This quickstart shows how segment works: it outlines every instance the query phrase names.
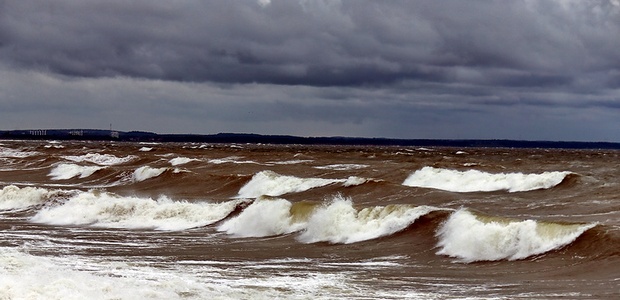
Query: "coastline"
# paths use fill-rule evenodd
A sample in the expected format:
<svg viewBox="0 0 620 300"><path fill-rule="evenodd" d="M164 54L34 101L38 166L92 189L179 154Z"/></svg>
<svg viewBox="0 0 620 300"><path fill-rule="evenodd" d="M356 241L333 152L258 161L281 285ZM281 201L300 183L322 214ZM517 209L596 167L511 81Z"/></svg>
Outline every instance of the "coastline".
<svg viewBox="0 0 620 300"><path fill-rule="evenodd" d="M185 142L208 143L240 143L263 144L292 144L315 145L360 145L438 147L460 147L469 148L473 147L490 148L539 148L562 149L620 149L620 143L614 142L557 141L540 141L497 139L407 139L385 138L347 137L340 136L326 137L307 137L287 135L270 135L239 133L193 134L162 134L140 131L123 131L92 129L37 129L33 130L0 130L0 140L61 140L104 141L151 142Z"/></svg>

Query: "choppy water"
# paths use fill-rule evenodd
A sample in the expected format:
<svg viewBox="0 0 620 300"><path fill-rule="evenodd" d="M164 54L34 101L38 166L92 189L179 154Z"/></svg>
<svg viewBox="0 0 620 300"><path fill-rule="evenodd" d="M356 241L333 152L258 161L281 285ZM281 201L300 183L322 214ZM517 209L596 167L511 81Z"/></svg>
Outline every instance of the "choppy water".
<svg viewBox="0 0 620 300"><path fill-rule="evenodd" d="M620 294L620 152L611 150L473 149L396 147L198 144L150 144L95 142L0 141L0 299L329 299L564 298L617 299Z"/></svg>

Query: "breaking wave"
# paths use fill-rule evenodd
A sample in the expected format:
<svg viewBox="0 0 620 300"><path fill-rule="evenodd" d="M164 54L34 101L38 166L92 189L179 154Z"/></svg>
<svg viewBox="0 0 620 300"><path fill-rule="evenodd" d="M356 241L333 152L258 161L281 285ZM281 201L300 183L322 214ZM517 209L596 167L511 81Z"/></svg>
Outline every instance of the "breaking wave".
<svg viewBox="0 0 620 300"><path fill-rule="evenodd" d="M400 204L370 207L359 210L353 207L351 200L337 197L329 204L319 207L309 216L305 230L298 237L299 241L306 243L324 242L348 244L377 238L390 235L403 230L415 222L418 218L431 212L442 209L429 206L417 206Z"/></svg>
<svg viewBox="0 0 620 300"><path fill-rule="evenodd" d="M310 202L302 202L292 203L284 199L274 199L260 198L250 205L237 216L226 221L220 225L218 229L232 235L242 237L265 237L300 232L297 238L300 242L305 243L327 242L337 244L348 244L388 236L405 229L416 221L419 217L441 209L428 206L398 205L377 206L365 208L359 210L354 207L352 201L338 196L328 203L322 204Z"/></svg>
<svg viewBox="0 0 620 300"><path fill-rule="evenodd" d="M593 228L597 224L570 224L545 222L530 220L517 220L479 215L472 213L464 208L452 214L444 224L438 229L437 234L439 240L438 245L441 249L436 253L458 258L465 262L481 261L510 260L517 260L544 253L568 245L587 230Z"/></svg>
<svg viewBox="0 0 620 300"><path fill-rule="evenodd" d="M103 169L105 167L97 166L82 166L74 164L59 164L51 170L48 175L54 180L65 180L70 179L75 177L84 178L88 177L99 170Z"/></svg>
<svg viewBox="0 0 620 300"><path fill-rule="evenodd" d="M62 158L75 162L89 162L100 165L107 166L117 165L129 162L134 160L139 157L133 155L129 155L124 157L117 157L113 155L109 154L89 153L88 154L77 156L62 156Z"/></svg>
<svg viewBox="0 0 620 300"><path fill-rule="evenodd" d="M342 171L363 169L368 167L368 165L362 164L333 164L331 165L320 166L316 166L313 168L320 169L324 169Z"/></svg>
<svg viewBox="0 0 620 300"><path fill-rule="evenodd" d="M174 166L186 164L192 161L199 161L196 159L192 159L185 157L175 157L177 158L170 159L169 162L172 166Z"/></svg>
<svg viewBox="0 0 620 300"><path fill-rule="evenodd" d="M50 193L47 189L30 187L19 188L18 186L10 185L6 186L0 190L0 210L4 210L19 209L26 208L35 205L42 204Z"/></svg>
<svg viewBox="0 0 620 300"><path fill-rule="evenodd" d="M505 173L492 174L476 170L461 171L446 169L429 167L425 167L411 174L402 184L406 186L438 189L455 192L483 192L505 190L509 192L519 192L551 188L561 183L572 172L546 172L539 174Z"/></svg>
<svg viewBox="0 0 620 300"><path fill-rule="evenodd" d="M303 229L304 223L296 219L292 214L292 208L294 204L284 199L274 199L262 198L256 200L242 211L239 215L224 222L218 228L219 231L223 231L229 234L240 237L262 237L286 234L298 231Z"/></svg>
<svg viewBox="0 0 620 300"><path fill-rule="evenodd" d="M132 197L121 197L113 194L96 192L82 192L59 205L44 207L31 218L32 222L56 225L90 225L100 227L136 229L141 228L160 230L180 230L204 226L214 223L223 219L236 209L245 200L235 200L222 203L210 203L202 202L192 203L184 201L173 201L166 197L161 197L157 199Z"/></svg>
<svg viewBox="0 0 620 300"><path fill-rule="evenodd" d="M293 176L287 176L278 174L272 171L261 171L253 176L251 180L242 187L239 191L238 198L256 198L262 196L279 196L290 193L306 191L313 188L320 187L339 182L344 182L344 180L334 179L310 178L301 178Z"/></svg>
<svg viewBox="0 0 620 300"><path fill-rule="evenodd" d="M168 168L154 168L147 166L142 166L134 171L132 175L132 180L135 182L139 182L147 180L158 176L168 170Z"/></svg>
<svg viewBox="0 0 620 300"><path fill-rule="evenodd" d="M12 149L13 148L0 147L0 157L7 158L24 158L40 154L39 152L33 151L23 151Z"/></svg>

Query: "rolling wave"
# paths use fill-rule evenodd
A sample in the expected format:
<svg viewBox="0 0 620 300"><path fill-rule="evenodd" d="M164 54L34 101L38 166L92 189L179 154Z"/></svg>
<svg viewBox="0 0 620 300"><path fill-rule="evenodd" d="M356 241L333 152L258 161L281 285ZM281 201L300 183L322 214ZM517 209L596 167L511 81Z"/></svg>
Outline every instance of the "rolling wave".
<svg viewBox="0 0 620 300"><path fill-rule="evenodd" d="M217 230L239 237L263 237L287 234L304 229L304 223L297 219L291 215L293 204L285 199L276 199L262 198L255 201L247 207L238 215L226 221L219 226Z"/></svg>
<svg viewBox="0 0 620 300"><path fill-rule="evenodd" d="M46 199L50 193L47 189L31 187L20 188L14 185L6 186L0 190L0 210L4 210L21 209L29 207L35 205L42 204Z"/></svg>
<svg viewBox="0 0 620 300"><path fill-rule="evenodd" d="M234 200L222 203L217 203L174 201L162 196L157 199L133 197L122 197L112 194L92 191L80 193L70 198L59 205L47 206L38 211L30 220L34 222L55 225L88 225L100 227L135 229L181 230L209 225L221 220L226 217L245 201L241 200Z"/></svg>
<svg viewBox="0 0 620 300"><path fill-rule="evenodd" d="M487 192L504 190L510 192L520 192L551 188L561 183L572 172L546 172L539 174L505 173L492 174L476 170L461 171L446 169L429 167L425 167L411 174L403 183L404 186L431 188L455 192Z"/></svg>
<svg viewBox="0 0 620 300"><path fill-rule="evenodd" d="M52 169L48 175L53 180L65 180L70 179L75 177L84 178L88 177L98 171L106 167L96 166L82 166L74 164L63 164L65 163L57 165Z"/></svg>
<svg viewBox="0 0 620 300"><path fill-rule="evenodd" d="M256 198L262 196L279 196L290 193L306 191L310 189L344 181L345 180L333 179L311 178L301 178L293 176L287 176L278 174L272 171L261 171L253 176L251 180L242 187L239 191L238 198Z"/></svg>
<svg viewBox="0 0 620 300"><path fill-rule="evenodd" d="M134 160L138 158L138 157L134 155L130 155L123 157L118 157L114 155L109 154L89 153L88 154L76 156L62 156L63 159L69 160L75 162L88 162L100 165L107 166L117 165L126 163Z"/></svg>
<svg viewBox="0 0 620 300"><path fill-rule="evenodd" d="M29 218L30 222L54 225L84 225L97 227L175 231L206 226L216 226L217 230L236 237L262 237L286 235L296 233L295 239L302 243L350 244L394 235L405 230L410 235L429 229L435 233L437 254L456 258L463 262L507 260L517 260L538 255L567 246L598 224L552 222L546 221L523 220L483 215L464 208L457 210L423 205L393 204L382 206L356 207L351 199L339 196L325 202L291 202L282 198L261 197L255 200L236 199L218 203L175 201L163 196L158 198L124 197L105 192L49 190L43 188L7 186L0 190L0 209L8 211L37 207ZM415 225L417 220L427 216L435 220L432 226L424 225L418 229Z"/></svg>
<svg viewBox="0 0 620 300"><path fill-rule="evenodd" d="M193 161L198 161L197 159L193 159L185 157L175 157L177 158L170 159L169 162L172 166L176 166L186 164Z"/></svg>
<svg viewBox="0 0 620 300"><path fill-rule="evenodd" d="M377 238L390 235L403 230L412 224L421 216L442 209L428 206L398 205L377 206L360 209L355 208L351 200L337 196L330 202L321 204L312 202L302 202L292 203L284 199L276 199L262 198L255 201L237 216L226 221L219 226L218 230L240 237L265 237L300 232L297 238L301 243L308 243L327 242L335 244L348 244Z"/></svg>
<svg viewBox="0 0 620 300"><path fill-rule="evenodd" d="M436 253L458 258L465 262L479 261L512 260L522 259L563 247L571 243L587 230L593 228L597 224L573 224L545 222L530 220L516 220L504 218L491 217L473 213L464 208L452 214L444 224L438 229L437 234L439 240L438 245L441 249Z"/></svg>
<svg viewBox="0 0 620 300"><path fill-rule="evenodd" d="M24 158L34 156L40 154L40 152L32 151L25 151L13 149L12 148L0 147L0 157L7 158Z"/></svg>
<svg viewBox="0 0 620 300"><path fill-rule="evenodd" d="M417 206L401 204L363 208L359 210L353 207L351 200L337 197L330 203L318 208L309 216L305 230L298 236L299 241L306 243L324 242L348 244L377 238L390 235L403 230L415 222L418 218L431 212L442 209L429 206Z"/></svg>
<svg viewBox="0 0 620 300"><path fill-rule="evenodd" d="M166 171L170 169L166 168L155 168L147 166L142 166L135 170L132 175L132 181L136 182L140 182L153 178L157 177L164 173Z"/></svg>

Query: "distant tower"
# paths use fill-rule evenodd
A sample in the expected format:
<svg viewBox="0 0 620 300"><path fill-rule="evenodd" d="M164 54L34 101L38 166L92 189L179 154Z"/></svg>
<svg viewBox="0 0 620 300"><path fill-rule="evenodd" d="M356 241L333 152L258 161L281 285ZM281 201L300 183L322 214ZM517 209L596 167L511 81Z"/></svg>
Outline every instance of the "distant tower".
<svg viewBox="0 0 620 300"><path fill-rule="evenodd" d="M117 131L113 131L112 128L112 123L110 123L110 136L111 138L115 138L118 139L119 137L119 132Z"/></svg>

